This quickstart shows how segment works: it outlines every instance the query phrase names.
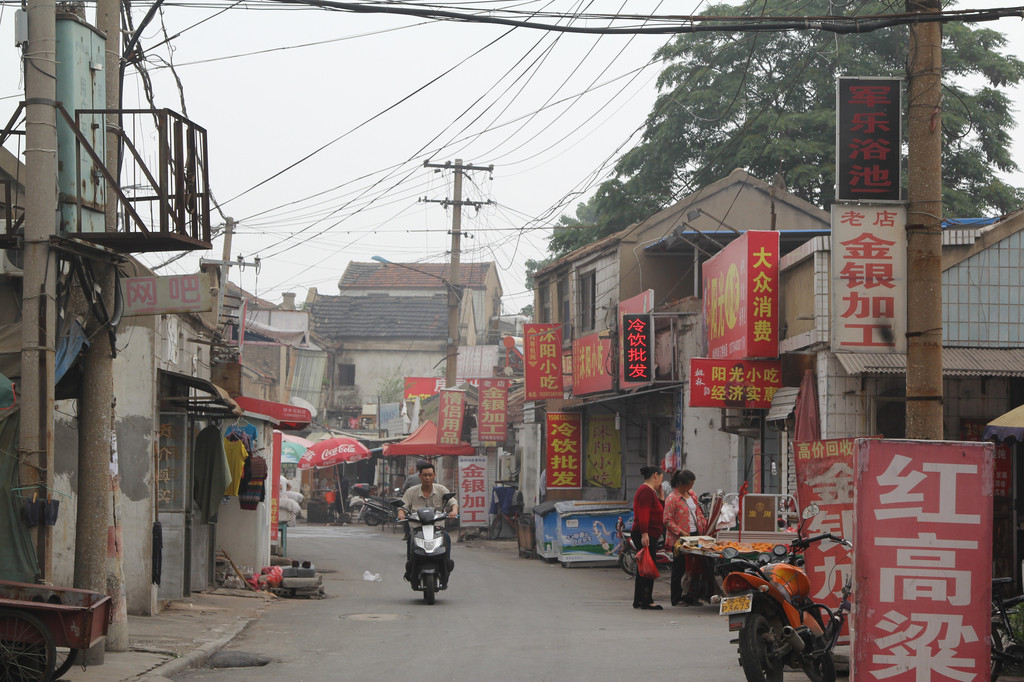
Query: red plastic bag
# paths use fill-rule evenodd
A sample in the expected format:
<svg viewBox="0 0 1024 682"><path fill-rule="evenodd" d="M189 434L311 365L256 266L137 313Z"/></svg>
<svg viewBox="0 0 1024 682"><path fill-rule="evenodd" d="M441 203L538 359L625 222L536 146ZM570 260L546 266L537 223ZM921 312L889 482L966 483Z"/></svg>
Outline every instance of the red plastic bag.
<svg viewBox="0 0 1024 682"><path fill-rule="evenodd" d="M636 556L638 574L647 579L657 579L660 575L659 571L648 547L642 547Z"/></svg>

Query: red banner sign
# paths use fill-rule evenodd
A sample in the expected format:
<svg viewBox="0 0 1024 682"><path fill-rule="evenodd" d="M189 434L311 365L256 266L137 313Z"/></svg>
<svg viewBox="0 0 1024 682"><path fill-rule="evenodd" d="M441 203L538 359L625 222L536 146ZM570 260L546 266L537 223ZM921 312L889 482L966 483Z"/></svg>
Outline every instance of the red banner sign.
<svg viewBox="0 0 1024 682"><path fill-rule="evenodd" d="M778 358L779 233L774 231L746 231L703 265L704 310L708 342L708 357L714 359Z"/></svg>
<svg viewBox="0 0 1024 682"><path fill-rule="evenodd" d="M508 387L508 381L503 379L480 379L477 422L478 428L478 441L485 443L505 443L508 439L507 431Z"/></svg>
<svg viewBox="0 0 1024 682"><path fill-rule="evenodd" d="M612 350L611 339L606 335L592 334L573 340L572 346L572 393L577 396L613 390L614 386L614 377L611 367L612 361L611 354Z"/></svg>
<svg viewBox="0 0 1024 682"><path fill-rule="evenodd" d="M837 90L837 187L836 200L841 201L899 201L901 188L901 81L897 79L865 78L839 78Z"/></svg>
<svg viewBox="0 0 1024 682"><path fill-rule="evenodd" d="M653 381L653 363L654 351L653 318L649 315L625 315L622 319L621 331L623 355L622 360L626 379L631 382L638 383L648 383Z"/></svg>
<svg viewBox="0 0 1024 682"><path fill-rule="evenodd" d="M439 401L439 409L437 433L437 445L458 445L462 443L461 436L463 424L465 400L465 390L445 389L440 392Z"/></svg>
<svg viewBox="0 0 1024 682"><path fill-rule="evenodd" d="M992 563L992 445L982 443L863 439L856 443L855 467L857 482L855 501L853 652L850 679L913 682L924 680L988 680L990 675L991 651L989 646Z"/></svg>
<svg viewBox="0 0 1024 682"><path fill-rule="evenodd" d="M749 408L768 409L776 392L782 386L781 360L717 360L693 357L690 361L690 407Z"/></svg>
<svg viewBox="0 0 1024 682"><path fill-rule="evenodd" d="M561 324L524 324L525 364L525 401L531 401L563 397L562 368L562 338Z"/></svg>
<svg viewBox="0 0 1024 682"><path fill-rule="evenodd" d="M546 489L576 489L582 487L582 438L581 415L577 413L548 413L546 424Z"/></svg>

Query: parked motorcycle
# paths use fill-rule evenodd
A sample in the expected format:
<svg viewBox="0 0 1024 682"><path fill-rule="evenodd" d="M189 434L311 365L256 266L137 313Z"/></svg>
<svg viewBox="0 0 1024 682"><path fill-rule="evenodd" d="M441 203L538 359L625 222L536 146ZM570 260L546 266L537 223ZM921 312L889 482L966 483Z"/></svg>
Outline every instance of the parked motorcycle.
<svg viewBox="0 0 1024 682"><path fill-rule="evenodd" d="M813 504L804 509L796 538L788 547L777 544L770 553L763 553L755 560L739 558L736 548L726 548L722 553L727 562L716 569L724 578L722 588L726 596L711 600L720 602L720 615L728 615L730 632L737 631L740 663L748 682L782 682L784 666L801 669L814 682L835 682L836 672L832 652L851 608L850 597L852 576L848 575L843 588L841 605L835 610L810 599L810 583L803 569L800 554L814 543L829 540L853 548L849 541L829 533L808 537L803 534L807 521L819 512L818 506Z"/></svg>
<svg viewBox="0 0 1024 682"><path fill-rule="evenodd" d="M395 513L390 501L383 497L372 494L376 489L364 482L351 486L350 490L352 495L359 497L360 501L356 520L364 522L369 526L376 526L394 519Z"/></svg>
<svg viewBox="0 0 1024 682"><path fill-rule="evenodd" d="M635 578L637 574L637 565L636 556L638 549L634 544L630 532L625 527L624 521L620 515L616 523L616 535L619 547L618 566L628 575ZM663 547L654 553L654 559L659 568L665 566L671 566L673 559L673 549L669 547Z"/></svg>
<svg viewBox="0 0 1024 682"><path fill-rule="evenodd" d="M434 604L436 592L446 589L453 563L449 560L446 564L446 547L444 527L447 516L443 509L449 500L454 498L458 494L450 492L443 495L442 509L424 507L413 511L397 523L406 524L409 529L407 540L407 561L405 578L409 581L413 590L423 592L423 597L426 604ZM403 504L401 500L396 500L391 503L395 513Z"/></svg>

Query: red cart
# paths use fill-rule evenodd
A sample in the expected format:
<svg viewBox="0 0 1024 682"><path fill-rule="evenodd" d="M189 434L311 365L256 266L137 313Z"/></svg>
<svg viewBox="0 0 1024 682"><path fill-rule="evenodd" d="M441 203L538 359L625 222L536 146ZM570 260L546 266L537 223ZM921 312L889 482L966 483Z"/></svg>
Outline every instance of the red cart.
<svg viewBox="0 0 1024 682"><path fill-rule="evenodd" d="M79 650L89 648L107 634L110 618L111 602L109 596L85 590L0 580L0 667L2 679L20 682L45 682L58 679L71 668Z"/></svg>

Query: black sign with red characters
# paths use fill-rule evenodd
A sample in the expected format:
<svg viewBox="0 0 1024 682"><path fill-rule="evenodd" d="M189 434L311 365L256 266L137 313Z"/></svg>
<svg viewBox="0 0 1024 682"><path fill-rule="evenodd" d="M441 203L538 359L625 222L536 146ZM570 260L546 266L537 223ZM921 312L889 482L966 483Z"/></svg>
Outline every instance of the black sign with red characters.
<svg viewBox="0 0 1024 682"><path fill-rule="evenodd" d="M622 319L622 342L624 375L627 381L636 382L653 382L653 340L652 319L651 315L624 315Z"/></svg>
<svg viewBox="0 0 1024 682"><path fill-rule="evenodd" d="M838 83L837 108L837 184L836 200L841 201L899 201L901 197L901 79L861 78L839 78Z"/></svg>

